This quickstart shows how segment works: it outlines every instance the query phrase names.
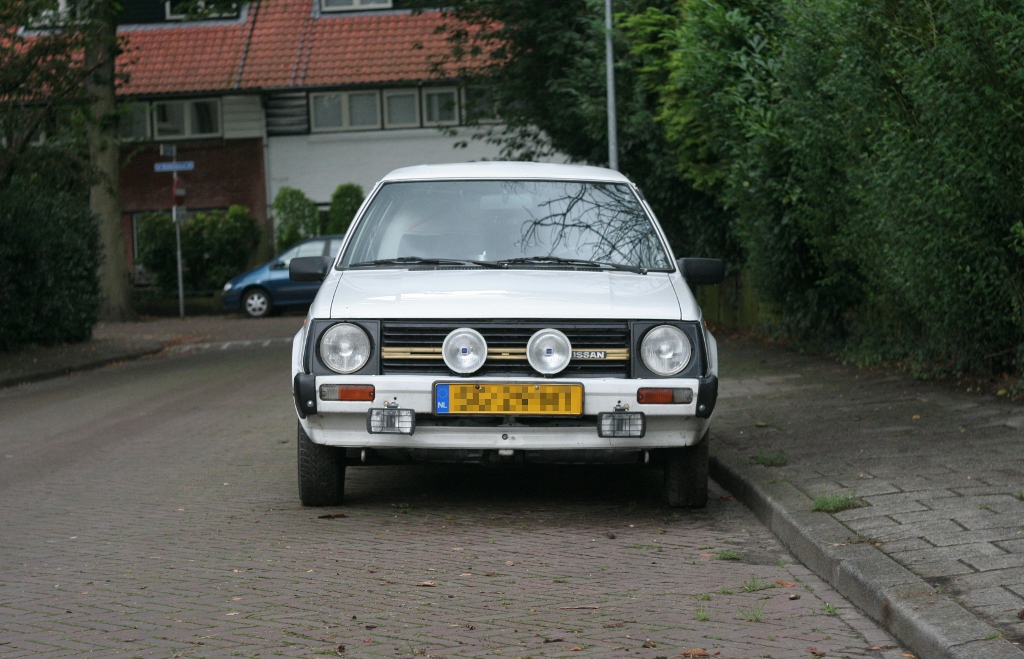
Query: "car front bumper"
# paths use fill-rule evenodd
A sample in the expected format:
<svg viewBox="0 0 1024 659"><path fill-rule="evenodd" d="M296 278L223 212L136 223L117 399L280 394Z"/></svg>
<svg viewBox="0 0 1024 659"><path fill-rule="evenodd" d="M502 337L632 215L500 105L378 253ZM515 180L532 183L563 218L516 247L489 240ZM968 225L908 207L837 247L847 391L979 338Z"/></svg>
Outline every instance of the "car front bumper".
<svg viewBox="0 0 1024 659"><path fill-rule="evenodd" d="M584 389L582 417L531 417L526 424L518 416L504 416L501 423L482 425L473 416L434 415L434 385L439 382L480 383L501 382L495 378L467 379L438 378L434 376L324 376L299 374L293 381L296 409L304 429L314 443L341 447L360 448L480 449L488 450L643 449L690 446L699 442L707 429L717 394L717 378L643 379L596 379L558 380L538 378L511 378L508 382L536 384L582 384ZM415 411L417 423L413 434L371 434L367 429L367 413L370 408L383 408L385 401L400 408ZM600 437L597 428L597 415L623 409L644 414L647 430L643 437ZM372 385L376 394L373 402L325 401L319 398L320 386L325 384ZM637 389L646 388L690 388L694 393L692 402L684 404L641 404L637 402Z"/></svg>

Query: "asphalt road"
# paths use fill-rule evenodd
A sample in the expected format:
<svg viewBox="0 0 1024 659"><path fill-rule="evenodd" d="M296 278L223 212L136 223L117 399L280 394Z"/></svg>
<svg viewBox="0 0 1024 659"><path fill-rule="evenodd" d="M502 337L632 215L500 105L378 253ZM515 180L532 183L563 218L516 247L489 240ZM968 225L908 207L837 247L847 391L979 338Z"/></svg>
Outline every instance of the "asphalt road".
<svg viewBox="0 0 1024 659"><path fill-rule="evenodd" d="M351 468L344 508L306 510L298 504L295 480L295 423L288 394L288 348L279 342L191 353L184 351L0 391L0 657L200 657L424 656L475 657L670 657L691 656L744 657L907 657L888 636L790 556L749 512L713 483L711 504L703 511L672 511L658 503L658 472L626 468L535 468L500 470L434 466ZM322 520L328 511L345 516Z"/></svg>

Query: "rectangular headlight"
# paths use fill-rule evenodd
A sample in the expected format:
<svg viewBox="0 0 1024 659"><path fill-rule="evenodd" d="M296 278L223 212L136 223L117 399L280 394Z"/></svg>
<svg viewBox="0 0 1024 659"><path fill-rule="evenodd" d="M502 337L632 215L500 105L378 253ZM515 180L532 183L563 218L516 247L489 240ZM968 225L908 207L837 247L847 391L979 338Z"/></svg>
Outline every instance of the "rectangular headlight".
<svg viewBox="0 0 1024 659"><path fill-rule="evenodd" d="M645 434L646 428L645 414L641 412L612 412L608 413L599 413L598 418L598 435L603 438L612 437L642 438Z"/></svg>
<svg viewBox="0 0 1024 659"><path fill-rule="evenodd" d="M387 408L371 408L367 414L367 432L371 434L398 434L413 435L415 428L415 411L411 409Z"/></svg>

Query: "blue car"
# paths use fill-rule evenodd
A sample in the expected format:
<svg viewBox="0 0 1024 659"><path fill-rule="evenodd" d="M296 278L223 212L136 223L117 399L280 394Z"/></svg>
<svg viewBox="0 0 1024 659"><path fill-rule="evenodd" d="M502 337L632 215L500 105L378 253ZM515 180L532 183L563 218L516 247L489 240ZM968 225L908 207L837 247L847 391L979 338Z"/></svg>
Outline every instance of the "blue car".
<svg viewBox="0 0 1024 659"><path fill-rule="evenodd" d="M222 299L226 308L243 311L251 317L258 318L268 316L275 308L297 305L310 305L320 288L320 283L297 283L290 281L288 268L291 259L298 257L329 256L333 259L337 255L343 240L343 235L327 235L300 242L262 266L235 277L224 286Z"/></svg>

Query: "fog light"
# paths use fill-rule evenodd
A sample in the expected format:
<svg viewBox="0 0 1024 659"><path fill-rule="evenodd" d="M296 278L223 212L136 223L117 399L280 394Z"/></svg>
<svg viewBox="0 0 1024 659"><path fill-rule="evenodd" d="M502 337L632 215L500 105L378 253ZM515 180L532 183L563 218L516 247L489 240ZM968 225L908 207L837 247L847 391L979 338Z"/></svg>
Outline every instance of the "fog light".
<svg viewBox="0 0 1024 659"><path fill-rule="evenodd" d="M611 412L609 413L599 413L598 418L598 433L600 437L621 437L642 438L645 434L646 429L645 414L638 412Z"/></svg>
<svg viewBox="0 0 1024 659"><path fill-rule="evenodd" d="M367 414L367 432L371 434L398 434L413 435L415 428L415 411L411 409L385 408L371 408Z"/></svg>
<svg viewBox="0 0 1024 659"><path fill-rule="evenodd" d="M637 402L643 404L690 404L693 400L693 390L690 388L642 388L637 390Z"/></svg>
<svg viewBox="0 0 1024 659"><path fill-rule="evenodd" d="M373 385L333 385L327 384L320 386L319 391L320 399L324 401L373 401L375 397L375 389Z"/></svg>

